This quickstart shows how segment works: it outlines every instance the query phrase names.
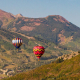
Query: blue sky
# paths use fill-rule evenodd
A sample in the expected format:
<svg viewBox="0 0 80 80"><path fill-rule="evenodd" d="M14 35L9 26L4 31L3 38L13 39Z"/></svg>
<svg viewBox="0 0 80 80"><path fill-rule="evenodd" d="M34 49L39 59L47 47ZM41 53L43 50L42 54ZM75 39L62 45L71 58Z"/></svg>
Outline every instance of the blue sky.
<svg viewBox="0 0 80 80"><path fill-rule="evenodd" d="M26 17L35 18L45 17L49 15L60 15L62 16L70 22L71 22L79 27L80 27L80 0L0 0L0 9L5 11L8 12L9 12L15 15L20 13L24 16Z"/></svg>

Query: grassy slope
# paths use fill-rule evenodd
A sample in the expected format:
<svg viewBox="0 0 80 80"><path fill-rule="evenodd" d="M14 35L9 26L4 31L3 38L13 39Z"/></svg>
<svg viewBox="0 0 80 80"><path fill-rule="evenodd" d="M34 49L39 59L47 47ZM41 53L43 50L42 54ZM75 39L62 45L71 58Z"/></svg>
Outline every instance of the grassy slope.
<svg viewBox="0 0 80 80"><path fill-rule="evenodd" d="M55 62L45 65L42 66L27 72L21 73L9 78L5 79L2 80L50 80L48 79L52 80L53 78L59 80L57 79L61 80L59 79L64 80L70 79L71 80L71 79L75 80L79 80L80 78L80 55L77 56L68 60L62 61L64 62L58 63Z"/></svg>

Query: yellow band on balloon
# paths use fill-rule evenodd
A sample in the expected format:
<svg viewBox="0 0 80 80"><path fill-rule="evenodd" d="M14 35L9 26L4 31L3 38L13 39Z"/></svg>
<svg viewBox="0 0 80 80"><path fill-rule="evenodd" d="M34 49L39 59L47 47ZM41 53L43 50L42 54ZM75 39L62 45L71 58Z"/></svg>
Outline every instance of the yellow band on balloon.
<svg viewBox="0 0 80 80"><path fill-rule="evenodd" d="M46 51L43 49L33 49L33 51Z"/></svg>
<svg viewBox="0 0 80 80"><path fill-rule="evenodd" d="M42 56L42 54L38 54L36 55L35 53L35 56Z"/></svg>

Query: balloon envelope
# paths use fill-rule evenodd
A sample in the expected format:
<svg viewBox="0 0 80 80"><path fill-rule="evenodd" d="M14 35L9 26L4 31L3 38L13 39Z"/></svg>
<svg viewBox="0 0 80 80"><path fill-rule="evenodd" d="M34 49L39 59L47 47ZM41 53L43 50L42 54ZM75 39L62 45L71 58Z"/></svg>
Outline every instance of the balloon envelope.
<svg viewBox="0 0 80 80"><path fill-rule="evenodd" d="M12 44L18 49L22 44L22 39L20 38L15 38L12 40Z"/></svg>
<svg viewBox="0 0 80 80"><path fill-rule="evenodd" d="M38 59L44 54L45 50L43 46L35 46L33 49L33 51L35 55Z"/></svg>

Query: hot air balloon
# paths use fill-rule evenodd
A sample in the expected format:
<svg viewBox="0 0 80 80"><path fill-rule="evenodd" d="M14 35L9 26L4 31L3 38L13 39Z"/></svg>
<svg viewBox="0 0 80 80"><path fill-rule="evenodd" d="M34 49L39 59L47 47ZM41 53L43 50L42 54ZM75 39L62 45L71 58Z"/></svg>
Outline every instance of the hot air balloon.
<svg viewBox="0 0 80 80"><path fill-rule="evenodd" d="M35 46L33 49L33 51L35 55L38 59L38 61L43 54L44 54L45 50L43 46Z"/></svg>
<svg viewBox="0 0 80 80"><path fill-rule="evenodd" d="M20 38L15 38L12 40L12 44L17 48L17 52L19 48L22 44L22 39Z"/></svg>

